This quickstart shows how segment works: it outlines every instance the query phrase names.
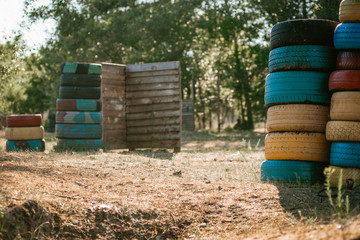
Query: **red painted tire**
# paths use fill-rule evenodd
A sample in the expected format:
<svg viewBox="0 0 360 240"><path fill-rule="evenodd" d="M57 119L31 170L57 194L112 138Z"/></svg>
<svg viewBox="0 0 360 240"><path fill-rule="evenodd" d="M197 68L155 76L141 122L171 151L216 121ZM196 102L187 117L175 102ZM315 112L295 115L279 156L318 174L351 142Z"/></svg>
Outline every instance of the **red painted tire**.
<svg viewBox="0 0 360 240"><path fill-rule="evenodd" d="M360 51L353 50L351 51L339 51L337 55L337 59L336 68L340 70L360 70Z"/></svg>
<svg viewBox="0 0 360 240"><path fill-rule="evenodd" d="M9 127L20 127L37 126L41 126L42 124L42 116L39 114L29 114L27 115L8 115L6 119L8 128Z"/></svg>
<svg viewBox="0 0 360 240"><path fill-rule="evenodd" d="M331 73L329 80L329 90L332 91L353 90L360 90L360 70L343 70L341 71L335 71Z"/></svg>

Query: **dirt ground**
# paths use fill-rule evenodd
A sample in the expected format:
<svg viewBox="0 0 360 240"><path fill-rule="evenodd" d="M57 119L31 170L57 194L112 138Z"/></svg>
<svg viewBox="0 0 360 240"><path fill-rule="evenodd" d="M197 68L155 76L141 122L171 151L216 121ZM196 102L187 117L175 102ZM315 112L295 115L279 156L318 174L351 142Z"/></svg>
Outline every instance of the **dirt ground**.
<svg viewBox="0 0 360 240"><path fill-rule="evenodd" d="M55 152L51 149L55 143L53 135L47 134L47 150L43 153L6 153L3 131L0 131L0 239L151 239L155 240L168 239L360 239L360 190L343 190L342 206L346 195L349 199L349 214L341 207L336 211L330 204L321 184L314 186L295 184L290 185L266 183L260 182L260 166L264 158L264 133L260 131L239 133L217 134L183 132L182 152L174 154L172 150L113 150L93 152Z"/></svg>

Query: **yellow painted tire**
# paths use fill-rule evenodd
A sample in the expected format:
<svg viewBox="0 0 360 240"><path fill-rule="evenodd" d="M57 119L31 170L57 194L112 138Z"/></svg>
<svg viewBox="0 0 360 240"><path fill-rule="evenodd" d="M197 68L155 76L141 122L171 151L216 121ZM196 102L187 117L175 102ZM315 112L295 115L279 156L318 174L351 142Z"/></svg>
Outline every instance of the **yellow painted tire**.
<svg viewBox="0 0 360 240"><path fill-rule="evenodd" d="M347 91L345 92L335 92L332 96L331 100L330 115L331 120L355 121L360 121L360 91Z"/></svg>
<svg viewBox="0 0 360 240"><path fill-rule="evenodd" d="M5 130L5 136L7 140L32 140L43 139L44 137L44 128L41 126L37 127L7 127Z"/></svg>
<svg viewBox="0 0 360 240"><path fill-rule="evenodd" d="M360 1L358 0L344 0L340 3L339 14L339 18L340 22L345 23L353 23L360 22Z"/></svg>
<svg viewBox="0 0 360 240"><path fill-rule="evenodd" d="M330 121L327 123L326 130L326 137L328 141L347 142L360 142L360 122L350 121Z"/></svg>
<svg viewBox="0 0 360 240"><path fill-rule="evenodd" d="M329 120L329 114L330 108L327 106L308 104L291 104L287 105L281 105L273 106L268 109L267 116L267 121L266 126L267 132L282 132L286 131L305 132L325 132L326 124Z"/></svg>
<svg viewBox="0 0 360 240"><path fill-rule="evenodd" d="M359 186L360 180L360 169L358 168L349 168L334 166L330 166L324 169L325 178L326 177L330 178L329 179L330 186L337 187L340 179L341 171L342 169L342 184L343 186L351 189L357 186Z"/></svg>
<svg viewBox="0 0 360 240"><path fill-rule="evenodd" d="M284 132L282 133L276 132L267 134L265 140L265 156L267 160L299 160L306 161L327 162L329 161L330 153L330 143L326 141L326 137L324 133L317 133L295 132Z"/></svg>

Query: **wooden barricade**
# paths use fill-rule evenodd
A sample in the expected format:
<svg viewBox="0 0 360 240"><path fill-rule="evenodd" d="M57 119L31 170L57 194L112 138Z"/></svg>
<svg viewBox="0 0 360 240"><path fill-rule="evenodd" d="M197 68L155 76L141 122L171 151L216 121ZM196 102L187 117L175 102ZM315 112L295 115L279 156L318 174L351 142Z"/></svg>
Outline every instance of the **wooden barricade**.
<svg viewBox="0 0 360 240"><path fill-rule="evenodd" d="M176 152L180 151L181 143L181 91L180 66L180 62L166 62L162 63L137 64L126 66L126 137L127 145L130 150L137 148L173 148Z"/></svg>
<svg viewBox="0 0 360 240"><path fill-rule="evenodd" d="M126 66L124 65L108 63L102 63L102 71L101 94L102 107L103 121L102 123L103 127L103 141L104 145L113 148L127 148L126 139L126 119L125 96L125 70Z"/></svg>

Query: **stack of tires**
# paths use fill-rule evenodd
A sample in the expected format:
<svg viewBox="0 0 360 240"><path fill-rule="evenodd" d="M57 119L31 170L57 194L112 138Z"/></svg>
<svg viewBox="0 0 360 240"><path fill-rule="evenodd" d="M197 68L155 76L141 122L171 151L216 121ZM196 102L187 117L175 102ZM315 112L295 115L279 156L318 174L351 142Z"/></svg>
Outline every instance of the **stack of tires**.
<svg viewBox="0 0 360 240"><path fill-rule="evenodd" d="M352 188L359 184L360 176L360 13L360 0L343 0L340 5L339 16L341 24L338 25L334 34L334 45L338 52L337 58L336 71L332 72L329 82L329 89L333 94L331 99L330 120L327 125L326 132L327 140L332 141L331 147L330 166L327 170L332 173L330 176L330 184L337 186L341 170L343 184L350 188Z"/></svg>
<svg viewBox="0 0 360 240"><path fill-rule="evenodd" d="M265 94L265 103L268 108L266 128L268 133L265 139L265 160L261 165L261 178L266 181L303 182L314 183L323 179L323 169L329 163L330 144L326 141L325 130L329 115L330 94L328 90L328 83L330 72L334 70L336 54L333 45L333 32L338 23L326 20L292 20L279 23L274 26L271 32L269 67L270 74L266 77Z"/></svg>
<svg viewBox="0 0 360 240"><path fill-rule="evenodd" d="M102 144L102 118L100 96L101 92L100 88L102 67L101 64L71 63L65 63L61 65L61 84L59 94L59 98L56 103L56 118L55 135L57 138L57 147L60 149L68 149L83 150L100 148Z"/></svg>
<svg viewBox="0 0 360 240"><path fill-rule="evenodd" d="M39 114L30 114L28 115L10 115L6 117L7 126L5 130L5 136L7 140L6 145L6 151L45 151L44 130L42 123L42 116Z"/></svg>

